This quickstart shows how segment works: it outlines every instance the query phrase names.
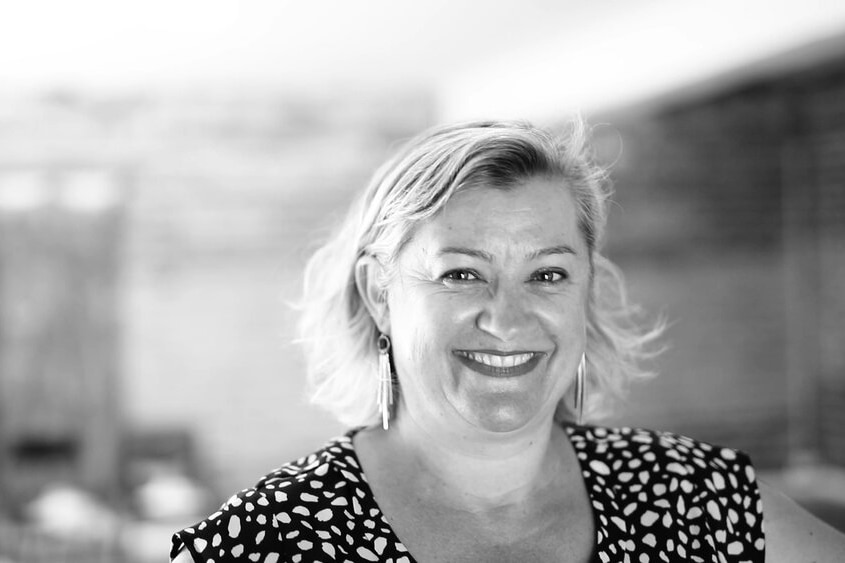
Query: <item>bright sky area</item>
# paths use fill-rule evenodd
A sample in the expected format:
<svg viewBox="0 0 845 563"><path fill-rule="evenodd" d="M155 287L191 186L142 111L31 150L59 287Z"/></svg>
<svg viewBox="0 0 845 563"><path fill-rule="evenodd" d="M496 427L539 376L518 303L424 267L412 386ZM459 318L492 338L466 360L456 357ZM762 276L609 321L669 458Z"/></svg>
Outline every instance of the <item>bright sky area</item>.
<svg viewBox="0 0 845 563"><path fill-rule="evenodd" d="M463 117L473 113L524 113L527 106L536 111L558 112L612 105L687 83L845 30L845 3L841 0L729 0L688 1L666 0L462 0L371 0L352 2L345 0L298 1L280 0L149 0L142 2L107 0L33 0L0 2L0 94L73 86L105 92L211 87L222 89L278 87L302 90L342 86L370 91L421 86L436 92L448 117Z"/></svg>

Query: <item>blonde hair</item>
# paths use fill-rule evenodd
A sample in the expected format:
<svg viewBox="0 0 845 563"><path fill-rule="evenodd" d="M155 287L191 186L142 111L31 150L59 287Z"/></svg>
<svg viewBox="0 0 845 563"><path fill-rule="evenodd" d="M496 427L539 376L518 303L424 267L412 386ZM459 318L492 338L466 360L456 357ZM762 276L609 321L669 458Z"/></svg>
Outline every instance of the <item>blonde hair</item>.
<svg viewBox="0 0 845 563"><path fill-rule="evenodd" d="M640 311L628 302L620 271L598 252L605 229L610 188L605 169L594 162L587 145L585 122L576 118L557 135L521 122L473 122L432 128L408 142L400 152L377 171L364 193L353 205L337 232L313 254L305 270L299 334L306 356L311 401L329 410L343 423L352 427L377 423L377 328L358 292L355 281L355 266L361 256L372 255L384 266L385 276L379 281L385 288L402 247L412 237L416 225L438 213L456 192L475 185L507 189L536 176L560 178L562 189L569 188L576 202L578 225L589 251L592 276L587 316L587 394L584 416L592 419L608 413L614 399L621 397L630 380L650 375L640 364L655 354L649 346L662 333L662 322L646 328L637 319ZM563 403L558 413L569 411Z"/></svg>

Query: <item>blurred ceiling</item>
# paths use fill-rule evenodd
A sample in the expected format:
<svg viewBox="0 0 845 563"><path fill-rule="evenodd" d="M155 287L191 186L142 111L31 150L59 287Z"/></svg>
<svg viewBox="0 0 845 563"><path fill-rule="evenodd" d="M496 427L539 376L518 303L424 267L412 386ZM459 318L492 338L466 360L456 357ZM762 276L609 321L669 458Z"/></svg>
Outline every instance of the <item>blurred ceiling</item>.
<svg viewBox="0 0 845 563"><path fill-rule="evenodd" d="M81 88L101 92L196 88L222 90L281 88L296 90L347 88L368 91L425 88L437 93L443 115L450 118L493 113L535 117L562 111L600 109L658 94L845 31L845 3L841 0L700 0L680 2L672 0L425 0L368 0L359 3L346 0L148 0L144 2L105 0L31 0L4 4L0 16L0 94L63 88Z"/></svg>
<svg viewBox="0 0 845 563"><path fill-rule="evenodd" d="M358 3L345 0L149 0L142 2L103 0L29 0L17 3L4 3L0 15L0 79L4 86L84 85L100 88L177 87L198 83L212 83L216 86L251 84L304 88L350 84L364 88L429 87L447 75L542 37L547 37L616 6L623 7L625 0L607 0L600 10L588 3L569 0L450 1L366 0Z"/></svg>
<svg viewBox="0 0 845 563"><path fill-rule="evenodd" d="M440 87L441 118L450 119L488 116L547 119L578 111L594 113L647 104L680 96L695 96L754 78L809 66L831 59L845 57L845 0L745 0L667 1L633 2L613 11L610 17L582 21L565 32L542 38L525 49L515 49L496 61L490 60L444 82Z"/></svg>

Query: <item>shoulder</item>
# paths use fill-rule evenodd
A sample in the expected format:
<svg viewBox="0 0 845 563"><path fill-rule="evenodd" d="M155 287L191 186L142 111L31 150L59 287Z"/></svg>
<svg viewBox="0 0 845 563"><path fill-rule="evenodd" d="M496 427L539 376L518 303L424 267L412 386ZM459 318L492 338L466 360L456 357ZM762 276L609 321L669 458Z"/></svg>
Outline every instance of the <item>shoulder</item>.
<svg viewBox="0 0 845 563"><path fill-rule="evenodd" d="M780 561L787 562L804 560L823 561L845 561L845 535L813 516L788 497L762 481L760 487L764 510L764 517L767 534L767 561L774 562Z"/></svg>
<svg viewBox="0 0 845 563"><path fill-rule="evenodd" d="M271 559L290 554L290 550L333 549L331 536L341 534L339 522L361 495L356 485L361 483L363 477L352 450L351 441L347 435L329 441L323 448L312 454L286 464L261 478L255 486L241 491L231 497L215 512L197 524L173 534L171 557L175 557L186 548L195 561L211 558L239 557L243 554L260 554ZM324 546L322 540L329 540L329 547Z"/></svg>
<svg viewBox="0 0 845 563"><path fill-rule="evenodd" d="M611 506L620 526L627 530L630 522L648 538L663 538L688 554L710 549L725 556L746 555L755 561L760 560L765 548L762 507L755 471L748 456L742 452L668 432L630 428L575 427L568 430L594 501L600 499L602 506Z"/></svg>
<svg viewBox="0 0 845 563"><path fill-rule="evenodd" d="M626 476L628 472L640 473L645 472L651 475L659 474L703 481L710 489L719 490L729 486L733 488L741 487L742 483L756 482L756 475L750 459L744 452L712 444L674 433L638 428L577 427L569 429L570 439L583 461L600 472L606 468L608 473Z"/></svg>

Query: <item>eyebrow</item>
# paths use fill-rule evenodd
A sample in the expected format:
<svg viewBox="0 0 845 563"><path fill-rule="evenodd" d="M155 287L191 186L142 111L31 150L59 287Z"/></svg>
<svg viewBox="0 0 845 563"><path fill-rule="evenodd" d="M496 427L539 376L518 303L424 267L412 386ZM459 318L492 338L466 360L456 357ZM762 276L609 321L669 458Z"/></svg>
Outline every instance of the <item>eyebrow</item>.
<svg viewBox="0 0 845 563"><path fill-rule="evenodd" d="M552 247L540 249L529 254L528 256L531 260L539 257L552 255L567 254L578 255L573 248L567 245L558 245Z"/></svg>
<svg viewBox="0 0 845 563"><path fill-rule="evenodd" d="M438 255L451 254L458 254L465 255L481 259L488 262L492 262L493 258L491 254L480 250L466 247L449 246L441 248L438 252ZM574 249L567 245L558 245L556 246L541 249L531 252L527 255L528 259L534 259L545 256L565 254L577 255Z"/></svg>
<svg viewBox="0 0 845 563"><path fill-rule="evenodd" d="M450 246L441 248L438 252L438 255L451 254L460 254L482 259L489 262L493 261L492 255L486 252L479 250L465 247Z"/></svg>

